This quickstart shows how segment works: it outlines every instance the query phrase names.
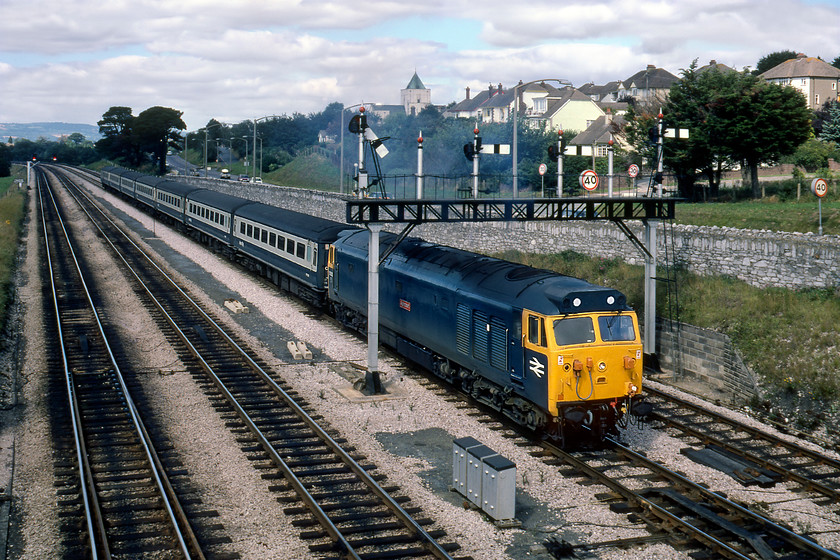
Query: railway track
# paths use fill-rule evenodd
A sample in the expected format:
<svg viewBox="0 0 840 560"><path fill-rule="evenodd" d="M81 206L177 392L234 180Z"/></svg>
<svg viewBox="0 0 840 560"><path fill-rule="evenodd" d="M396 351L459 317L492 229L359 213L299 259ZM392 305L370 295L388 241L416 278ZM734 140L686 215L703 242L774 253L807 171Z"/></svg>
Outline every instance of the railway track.
<svg viewBox="0 0 840 560"><path fill-rule="evenodd" d="M446 537L442 531L425 529L434 522L423 517L421 509L399 494L399 489L385 485L383 478L375 473L375 467L342 446L344 442L322 426L322 419L308 414L306 402L300 402L286 384L247 351L242 343L232 336L127 236L81 190L72 188L88 214L135 279L144 300L172 341L177 339L181 353L190 356L185 361L202 372L198 374L233 430L245 433L240 438L244 450L263 472L263 477L280 481L272 488L283 494L278 500L287 504L285 511L301 529L301 536L311 542L310 549L326 558L452 558L449 553L459 548L457 544L443 541Z"/></svg>
<svg viewBox="0 0 840 560"><path fill-rule="evenodd" d="M127 389L126 381L94 302L84 262L76 249L72 235L65 226L59 206L44 174L38 173L38 192L43 228L46 272L49 276L60 366L55 383L64 386L64 422L72 442L59 441L58 446L73 450L75 461L68 459L62 471L63 501L65 509L79 514L81 530L77 538L70 537L65 540L68 557L111 558L130 558L153 552L161 558L204 558L161 460Z"/></svg>
<svg viewBox="0 0 840 560"><path fill-rule="evenodd" d="M612 439L608 439L606 450L570 453L543 442L546 455L561 460L570 467L561 473L565 476L583 476L607 487L610 493L599 495L615 511L628 513L632 520L646 523L653 536L667 535L670 542L679 548L695 549L691 556L698 558L704 553L712 553L711 557L718 557L743 560L784 558L840 560L840 553L823 547L811 539L798 533L690 480L681 474L649 459Z"/></svg>
<svg viewBox="0 0 840 560"><path fill-rule="evenodd" d="M695 454L697 459L726 472L744 484L755 484L769 486L781 481L790 481L799 485L803 490L821 495L827 504L840 504L840 460L799 444L694 404L682 398L646 385L645 392L655 409L651 419L677 431L683 436L694 440L707 447L702 454Z"/></svg>
<svg viewBox="0 0 840 560"><path fill-rule="evenodd" d="M438 379L423 373L413 373L414 377L446 399L465 402L477 419L524 447L539 446L543 449L530 454L558 467L558 475L580 479L582 484L603 486L607 491L596 494L596 498L617 513L627 514L630 521L648 531L647 535L603 542L574 544L562 541L547 541L544 546L558 558L573 558L599 548L630 548L656 542L666 542L696 558L722 558L762 560L781 558L840 560L840 553L821 546L808 536L799 534L780 521L771 519L706 487L612 439L601 449L566 451L534 438L495 413L470 400L468 396L440 383Z"/></svg>
<svg viewBox="0 0 840 560"><path fill-rule="evenodd" d="M558 548L572 554L575 550L590 549L602 546L623 546L665 540L699 558L706 554L717 557L744 558L838 558L837 552L820 547L807 537L800 535L781 524L757 514L740 504L728 500L693 483L685 477L649 461L642 455L613 442L609 449L565 455L546 446L540 454L549 464L566 463L563 474L593 479L609 488L609 492L599 495L600 499L610 504L614 510L627 513L633 521L648 528L650 536L619 541L578 545L564 544ZM259 461L272 462L259 438L252 436L250 446L246 448ZM245 429L236 411L225 404L230 420ZM323 531L311 533L318 539L327 539ZM291 485L285 482L277 486L282 490L290 489ZM500 419L493 417L488 422L498 423ZM302 513L304 507L289 512ZM326 546L336 546L328 538ZM314 525L314 519L303 522ZM520 438L512 432L510 437ZM214 381L213 390L218 391Z"/></svg>

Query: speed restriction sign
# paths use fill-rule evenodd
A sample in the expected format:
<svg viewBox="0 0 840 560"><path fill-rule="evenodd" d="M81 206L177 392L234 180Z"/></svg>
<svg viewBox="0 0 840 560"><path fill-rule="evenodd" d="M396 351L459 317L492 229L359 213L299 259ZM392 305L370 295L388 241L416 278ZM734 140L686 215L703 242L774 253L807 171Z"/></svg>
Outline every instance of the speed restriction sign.
<svg viewBox="0 0 840 560"><path fill-rule="evenodd" d="M817 196L821 198L827 194L827 182L823 179L819 178L815 178L811 184L811 191Z"/></svg>
<svg viewBox="0 0 840 560"><path fill-rule="evenodd" d="M638 174L639 173L639 169L638 165L634 164L631 164L628 168L628 174L631 178L635 178Z"/></svg>
<svg viewBox="0 0 840 560"><path fill-rule="evenodd" d="M580 175L579 180L580 186L588 191L593 191L598 187L599 183L599 178L597 174L594 170L584 170Z"/></svg>

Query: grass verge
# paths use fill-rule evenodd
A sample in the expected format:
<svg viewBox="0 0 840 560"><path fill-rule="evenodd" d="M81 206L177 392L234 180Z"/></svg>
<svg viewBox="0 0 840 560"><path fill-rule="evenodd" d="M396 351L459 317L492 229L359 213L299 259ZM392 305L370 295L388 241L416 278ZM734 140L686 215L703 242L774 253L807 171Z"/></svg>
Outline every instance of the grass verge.
<svg viewBox="0 0 840 560"><path fill-rule="evenodd" d="M25 206L25 192L13 185L15 177L0 178L0 330L5 329L7 314L7 307L10 295L11 281L14 272L16 254L20 238Z"/></svg>

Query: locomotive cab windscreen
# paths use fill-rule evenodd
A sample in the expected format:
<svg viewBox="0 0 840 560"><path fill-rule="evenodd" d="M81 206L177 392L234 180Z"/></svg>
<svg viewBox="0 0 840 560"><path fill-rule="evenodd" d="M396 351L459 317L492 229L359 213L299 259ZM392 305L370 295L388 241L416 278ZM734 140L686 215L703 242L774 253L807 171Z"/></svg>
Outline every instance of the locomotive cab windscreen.
<svg viewBox="0 0 840 560"><path fill-rule="evenodd" d="M551 411L571 402L609 402L618 404L640 392L642 377L642 348L636 315L631 311L597 311L553 316L540 314L526 310L523 314L523 344L525 351L525 370L535 378L546 379L546 408Z"/></svg>

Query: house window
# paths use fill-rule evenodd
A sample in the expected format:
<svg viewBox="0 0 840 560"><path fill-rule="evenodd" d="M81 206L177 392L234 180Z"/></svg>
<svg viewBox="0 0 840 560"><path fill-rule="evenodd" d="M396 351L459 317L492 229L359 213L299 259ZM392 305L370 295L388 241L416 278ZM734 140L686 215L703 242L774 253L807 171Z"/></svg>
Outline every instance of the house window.
<svg viewBox="0 0 840 560"><path fill-rule="evenodd" d="M597 145L596 148L596 157L606 157L608 154L608 147L605 145Z"/></svg>

